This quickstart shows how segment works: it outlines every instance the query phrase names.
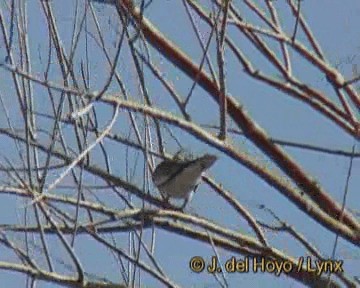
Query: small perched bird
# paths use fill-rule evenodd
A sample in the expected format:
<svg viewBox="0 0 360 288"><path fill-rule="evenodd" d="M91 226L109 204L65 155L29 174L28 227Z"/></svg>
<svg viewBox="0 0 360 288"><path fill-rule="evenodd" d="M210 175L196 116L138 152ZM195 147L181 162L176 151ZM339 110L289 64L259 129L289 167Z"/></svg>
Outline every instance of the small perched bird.
<svg viewBox="0 0 360 288"><path fill-rule="evenodd" d="M217 159L217 156L209 154L204 154L206 155L193 160L165 160L157 166L153 174L153 180L158 189L165 199L173 198L184 199L184 203L181 207L182 210L191 199L196 189L200 182L202 173L211 167Z"/></svg>

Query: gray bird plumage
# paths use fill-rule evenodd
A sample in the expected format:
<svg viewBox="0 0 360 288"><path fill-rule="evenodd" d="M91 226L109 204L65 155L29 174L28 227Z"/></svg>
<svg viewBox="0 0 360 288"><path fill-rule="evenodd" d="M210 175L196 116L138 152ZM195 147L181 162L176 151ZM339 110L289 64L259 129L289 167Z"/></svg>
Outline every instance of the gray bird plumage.
<svg viewBox="0 0 360 288"><path fill-rule="evenodd" d="M217 159L217 156L209 154L205 154L204 156L191 160L165 160L157 166L153 174L153 180L159 191L166 199L171 198L185 199L184 206L183 204L182 209L191 198L194 191L200 182L202 173L211 167Z"/></svg>

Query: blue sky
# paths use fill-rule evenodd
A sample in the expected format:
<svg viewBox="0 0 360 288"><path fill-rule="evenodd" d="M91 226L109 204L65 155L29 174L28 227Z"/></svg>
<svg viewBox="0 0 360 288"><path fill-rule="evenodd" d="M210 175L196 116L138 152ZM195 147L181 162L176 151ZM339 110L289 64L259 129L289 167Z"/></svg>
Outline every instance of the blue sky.
<svg viewBox="0 0 360 288"><path fill-rule="evenodd" d="M226 82L228 93L237 99L257 123L273 138L350 151L355 140L327 119L304 104L249 77L243 70L230 51L226 50ZM209 171L210 176L228 190L258 219L269 224L277 224L259 205L265 205L301 233L327 257L331 255L335 239L335 235L308 217L293 204L257 176L222 153L177 128L171 128L187 152L195 154L213 153L219 156L219 160ZM303 0L302 4L303 14L322 48L327 60L347 78L352 77L353 64L360 65L359 19L360 11L360 2L353 0L340 1L330 0L317 1ZM171 280L183 287L219 287L213 276L205 273L196 274L189 270L189 261L195 254L209 260L214 254L211 246L156 228L156 243L155 256ZM144 15L197 63L201 62L202 53L180 1L153 1ZM343 196L349 162L348 158L288 147L283 147L332 197L341 203ZM202 184L187 208L188 212L200 215L227 227L254 236L246 222L206 185ZM87 272L115 281L120 281L119 267L114 256L87 236L79 235L76 241L75 248ZM48 39L47 28L38 2L29 1L28 8L30 50L33 57L33 73L41 77L46 64ZM243 287L258 285L262 287L304 287L290 278L259 273L239 274L225 274L230 287ZM218 107L205 91L198 86L194 90L188 109L195 123L218 125ZM100 90L110 70L90 35L95 32L93 24L89 24L90 90ZM326 92L331 99L335 99L331 89L322 75L296 54L292 54L294 76ZM95 4L107 47L113 57L115 52L114 45L119 35L114 7ZM149 48L153 60L173 84L179 94L185 97L193 83L187 76L170 64L153 49ZM70 46L74 1L53 1L63 44L69 52ZM360 253L358 249L340 238L335 259L343 259L346 273L351 276L360 275L359 266ZM135 101L140 99L140 91L128 50L126 47L119 60L118 70L127 86L129 93ZM147 87L156 107L167 109L180 116L169 96L149 72L145 71ZM13 196L3 196L0 206L4 224L21 223L24 207L29 202L15 201ZM306 256L304 248L284 233L273 233L266 231L269 242L275 247L294 257ZM257 68L275 77L277 73L233 28L229 26L229 31L237 43ZM126 152L125 146L105 140L104 145L108 150L114 175L126 176L125 162ZM359 212L360 162L358 158L353 160L353 169L348 191L346 207ZM13 104L13 94L8 91L9 74L0 69L0 91L15 124L21 125L17 106ZM242 136L231 135L231 143L240 150L253 155L258 161L278 170L258 149ZM143 184L143 155L131 150L130 157L133 162L130 169L136 170L130 182L141 188ZM292 31L294 21L284 0L273 1L276 6L285 31ZM48 111L50 103L45 89L34 85L35 104L37 111ZM9 287L18 287L26 281L22 275L7 272L0 274L0 282ZM129 122L126 113L121 112L112 132L127 137ZM99 105L97 109L100 127L105 127L111 118L112 109ZM83 32L75 58L75 72L80 74L80 63L85 60L84 50L85 40ZM52 235L49 240L54 259L67 259L57 240ZM10 140L1 136L0 148L11 158L17 159ZM99 190L99 196L105 204L117 209L121 201ZM165 149L169 153L176 153L179 148L162 125L166 141ZM117 233L112 236L120 248L127 249L128 234ZM143 273L141 277L146 287L159 287L158 282ZM240 5L246 19L260 23L239 1L233 1L235 5ZM91 158L97 165L105 165L97 147L92 153ZM56 63L49 76L53 82L61 81ZM244 257L219 249L220 259L224 262L232 256ZM104 185L86 173L83 182L90 185ZM64 132L70 146L75 143L70 130L63 124ZM9 261L13 256L1 248L0 261ZM61 263L57 263L57 272L71 273ZM44 128L51 127L49 122L39 118L37 123ZM119 88L114 81L108 93L119 93ZM203 40L209 35L208 28L201 23ZM75 197L73 189L63 189L59 192ZM151 229L144 231L144 238L150 243ZM73 184L70 177L64 179L63 185ZM213 46L210 50L211 57L215 62L215 51ZM4 47L0 45L0 58L4 58ZM54 287L53 285L42 282L40 287ZM14 235L15 239L22 243L22 236ZM298 39L303 40L305 35L298 33ZM157 193L154 186L150 185L153 194ZM54 179L60 174L54 173L50 179ZM358 141L355 150L360 152ZM43 258L39 257L39 263L43 264Z"/></svg>

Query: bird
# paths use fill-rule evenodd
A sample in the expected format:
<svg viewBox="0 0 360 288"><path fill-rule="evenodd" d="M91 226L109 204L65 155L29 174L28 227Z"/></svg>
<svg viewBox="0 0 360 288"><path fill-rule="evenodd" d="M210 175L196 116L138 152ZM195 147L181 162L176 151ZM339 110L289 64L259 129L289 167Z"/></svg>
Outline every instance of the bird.
<svg viewBox="0 0 360 288"><path fill-rule="evenodd" d="M156 167L152 176L155 185L167 202L169 198L184 199L184 202L180 209L183 210L192 197L197 188L200 183L202 174L212 166L218 158L217 156L210 154L206 154L193 160L182 160L178 159L164 160Z"/></svg>

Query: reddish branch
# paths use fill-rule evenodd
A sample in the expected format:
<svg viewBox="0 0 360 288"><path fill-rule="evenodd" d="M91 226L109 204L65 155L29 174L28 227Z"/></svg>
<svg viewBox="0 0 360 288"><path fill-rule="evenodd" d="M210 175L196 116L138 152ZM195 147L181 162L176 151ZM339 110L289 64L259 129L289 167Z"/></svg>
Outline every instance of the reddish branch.
<svg viewBox="0 0 360 288"><path fill-rule="evenodd" d="M267 155L276 162L279 167L302 189L304 193L311 197L314 202L327 213L338 221L341 221L352 229L357 236L358 242L360 242L360 225L352 215L346 211L342 211L341 206L336 202L312 179L307 174L298 164L277 145L273 143L259 125L255 123L237 101L230 96L226 96L228 112L232 119L242 130L245 136L249 138L253 143ZM159 32L144 16L139 13L138 9L134 9L132 1L128 0L117 0L117 8L121 11L125 10L130 13L139 26L144 36L150 44L154 46L159 52L191 78L197 78L199 85L210 94L215 101L219 104L223 96L215 84L204 71L199 71L198 66L194 63L178 48Z"/></svg>

